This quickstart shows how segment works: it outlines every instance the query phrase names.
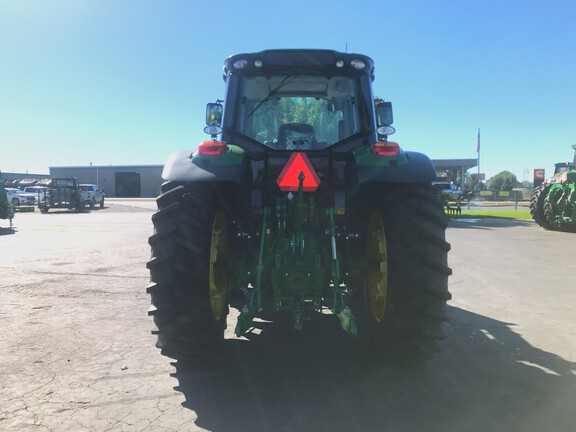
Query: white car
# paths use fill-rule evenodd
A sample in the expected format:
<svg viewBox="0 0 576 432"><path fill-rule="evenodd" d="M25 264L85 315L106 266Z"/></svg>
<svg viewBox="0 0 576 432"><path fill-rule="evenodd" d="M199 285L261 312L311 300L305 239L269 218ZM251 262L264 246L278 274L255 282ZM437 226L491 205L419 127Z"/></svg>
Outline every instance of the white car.
<svg viewBox="0 0 576 432"><path fill-rule="evenodd" d="M26 193L19 189L15 188L5 188L8 201L12 203L16 207L23 205L36 205L36 195L32 193Z"/></svg>

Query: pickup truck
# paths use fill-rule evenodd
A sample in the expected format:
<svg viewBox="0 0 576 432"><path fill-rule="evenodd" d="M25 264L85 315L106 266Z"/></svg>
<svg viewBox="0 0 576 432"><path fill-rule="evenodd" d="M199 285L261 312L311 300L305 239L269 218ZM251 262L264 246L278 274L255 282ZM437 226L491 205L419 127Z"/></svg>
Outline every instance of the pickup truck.
<svg viewBox="0 0 576 432"><path fill-rule="evenodd" d="M48 188L44 186L27 186L22 190L26 193L32 193L36 196L38 201L44 200L44 197Z"/></svg>
<svg viewBox="0 0 576 432"><path fill-rule="evenodd" d="M450 201L454 201L462 199L463 194L461 190L455 184L451 182L446 182L436 181L432 183L438 192L441 193L444 198Z"/></svg>
<svg viewBox="0 0 576 432"><path fill-rule="evenodd" d="M104 203L105 195L104 190L100 188L95 184L79 184L81 199L83 203L93 209L98 203L101 209L104 207Z"/></svg>

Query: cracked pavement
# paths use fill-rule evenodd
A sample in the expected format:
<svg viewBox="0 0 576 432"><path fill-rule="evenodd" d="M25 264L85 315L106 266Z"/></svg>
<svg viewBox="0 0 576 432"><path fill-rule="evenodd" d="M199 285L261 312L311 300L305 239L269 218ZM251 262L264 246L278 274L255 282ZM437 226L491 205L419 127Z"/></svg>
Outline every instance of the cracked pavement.
<svg viewBox="0 0 576 432"><path fill-rule="evenodd" d="M202 430L194 425L195 413L182 407L183 395L173 389L177 382L169 375L173 370L168 360L157 354L147 314L149 303L145 290L149 278L145 265L150 253L147 241L151 228L150 217L153 211L142 208L127 208L111 204L105 209L85 213L51 212L43 216L38 212L17 214L14 220L14 232L0 236L3 252L1 261L0 338L3 342L0 357L0 430L87 431Z"/></svg>
<svg viewBox="0 0 576 432"><path fill-rule="evenodd" d="M234 322L229 323L223 363L203 372L172 363L155 349L147 295L149 247L153 202L109 202L105 209L78 214L65 212L16 214L13 230L0 228L0 293L0 430L5 431L371 431L540 431L573 432L573 409L576 399L576 325L573 318L576 301L570 280L576 260L574 234L543 231L529 221L496 221L452 222L446 235L451 243L450 264L454 271L449 284L454 297L447 309L451 320L441 352L423 366L377 365L351 351L346 338L329 318L299 334L262 321L250 340L233 337Z"/></svg>

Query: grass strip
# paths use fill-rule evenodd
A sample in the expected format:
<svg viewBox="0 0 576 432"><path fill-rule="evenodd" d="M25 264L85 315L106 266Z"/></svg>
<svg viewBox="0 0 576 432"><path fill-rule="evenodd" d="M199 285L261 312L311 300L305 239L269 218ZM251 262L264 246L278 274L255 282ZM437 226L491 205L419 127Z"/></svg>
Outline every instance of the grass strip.
<svg viewBox="0 0 576 432"><path fill-rule="evenodd" d="M472 210L462 209L462 215L448 215L452 219L457 219L459 218L464 219L491 218L514 219L532 219L532 217L529 210L488 210L490 209L482 210Z"/></svg>

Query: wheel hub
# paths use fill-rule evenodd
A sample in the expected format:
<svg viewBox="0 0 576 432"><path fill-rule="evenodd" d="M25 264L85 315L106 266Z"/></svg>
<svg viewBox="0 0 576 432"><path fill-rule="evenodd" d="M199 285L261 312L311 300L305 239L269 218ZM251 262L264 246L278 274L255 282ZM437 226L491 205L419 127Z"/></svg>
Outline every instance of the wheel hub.
<svg viewBox="0 0 576 432"><path fill-rule="evenodd" d="M209 275L210 298L213 317L215 320L219 320L225 315L225 311L227 304L227 295L229 279L228 260L229 253L228 232L227 219L224 211L220 209L215 213L212 231L210 248Z"/></svg>
<svg viewBox="0 0 576 432"><path fill-rule="evenodd" d="M383 222L379 212L376 210L372 210L368 223L367 242L367 259L370 264L370 268L364 278L365 292L370 313L373 319L378 322L382 320L385 313L388 291L388 272L387 251L385 234Z"/></svg>

